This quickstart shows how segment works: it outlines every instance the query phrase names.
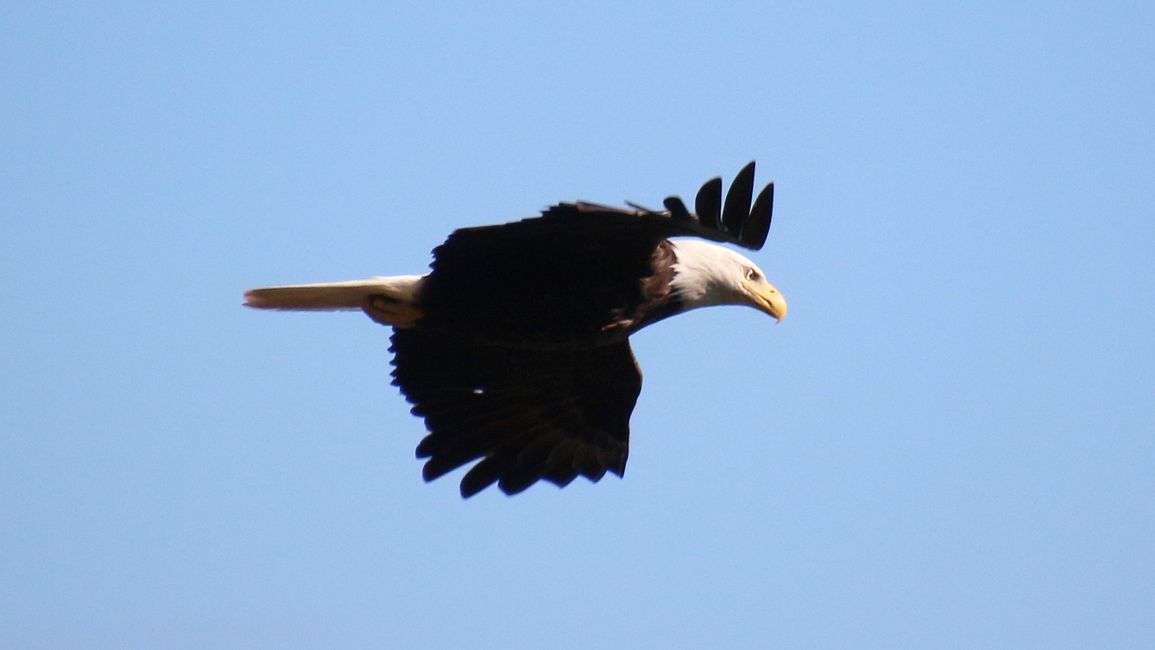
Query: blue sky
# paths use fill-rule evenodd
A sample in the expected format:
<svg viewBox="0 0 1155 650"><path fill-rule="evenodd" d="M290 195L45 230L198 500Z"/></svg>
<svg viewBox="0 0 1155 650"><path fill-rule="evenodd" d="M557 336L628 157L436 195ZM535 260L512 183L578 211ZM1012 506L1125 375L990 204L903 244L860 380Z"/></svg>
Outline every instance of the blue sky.
<svg viewBox="0 0 1155 650"><path fill-rule="evenodd" d="M1155 313L1155 10L1143 3L972 3L965 7L662 3L557 5L189 3L8 3L0 11L0 274L0 576L0 647L632 647L636 648L1151 647L1155 642L1155 352L1150 329ZM709 176L729 177L752 158L760 181L777 182L775 225L756 260L790 300L790 317L778 326L752 310L709 309L661 323L633 340L645 374L626 478L459 499L455 475L425 485L412 453L424 430L388 381L387 332L357 314L268 314L240 308L241 291L257 285L421 272L433 248L454 228L522 218L561 199L656 204L672 192L689 198Z"/></svg>

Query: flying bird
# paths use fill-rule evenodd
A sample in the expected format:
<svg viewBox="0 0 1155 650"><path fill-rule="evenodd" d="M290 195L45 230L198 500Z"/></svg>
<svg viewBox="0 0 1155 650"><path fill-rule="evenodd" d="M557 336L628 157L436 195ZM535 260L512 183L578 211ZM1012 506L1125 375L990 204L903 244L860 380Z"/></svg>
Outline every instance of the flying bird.
<svg viewBox="0 0 1155 650"><path fill-rule="evenodd" d="M787 314L787 302L756 264L731 249L701 239L759 250L765 242L772 217L773 183L766 186L752 203L755 165L752 161L738 173L723 201L721 178L706 181L697 194L693 213L676 195L665 199L663 211L628 203L628 209L583 202L557 204L535 217L504 224L458 229L434 250L430 273L340 282L266 287L245 292L245 306L278 310L362 310L375 322L392 327L393 379L428 430L416 450L427 482L472 463L459 484L462 497L469 497L495 483L505 494L517 494L542 479L563 487L580 475L596 483L608 471L622 477L628 454L629 421L641 388L641 375L628 342L631 334L660 320L698 307L745 304L780 320Z"/></svg>

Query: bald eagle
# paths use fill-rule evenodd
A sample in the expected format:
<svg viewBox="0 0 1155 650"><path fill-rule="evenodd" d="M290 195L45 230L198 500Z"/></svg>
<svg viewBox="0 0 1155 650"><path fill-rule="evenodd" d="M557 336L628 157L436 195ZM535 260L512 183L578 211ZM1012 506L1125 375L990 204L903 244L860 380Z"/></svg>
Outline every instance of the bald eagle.
<svg viewBox="0 0 1155 650"><path fill-rule="evenodd" d="M751 162L738 173L723 201L720 177L704 183L697 195L693 214L676 195L666 198L661 212L629 203L629 210L585 202L557 204L536 217L506 224L458 229L434 250L430 273L341 282L267 287L245 292L245 306L279 310L362 310L375 322L392 327L393 381L412 405L411 413L423 418L428 432L416 449L427 482L474 462L459 484L462 497L470 497L495 482L505 494L518 494L542 478L563 487L580 475L596 483L608 471L622 477L628 454L629 420L641 388L641 375L629 345L628 336L659 320L696 308L714 305L747 305L780 320L787 312L786 300L752 261L728 248L698 240L669 238L687 235L759 250L765 242L772 216L773 184L768 184L752 203L755 164Z"/></svg>

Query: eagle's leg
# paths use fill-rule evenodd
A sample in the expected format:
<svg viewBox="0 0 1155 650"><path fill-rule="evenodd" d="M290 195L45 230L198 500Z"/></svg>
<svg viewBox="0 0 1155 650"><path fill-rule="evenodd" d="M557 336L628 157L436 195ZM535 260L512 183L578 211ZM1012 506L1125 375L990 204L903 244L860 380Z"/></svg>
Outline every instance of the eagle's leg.
<svg viewBox="0 0 1155 650"><path fill-rule="evenodd" d="M413 304L400 299L385 295L375 294L366 298L363 310L371 319L380 324L405 329L412 328L422 316L422 312Z"/></svg>

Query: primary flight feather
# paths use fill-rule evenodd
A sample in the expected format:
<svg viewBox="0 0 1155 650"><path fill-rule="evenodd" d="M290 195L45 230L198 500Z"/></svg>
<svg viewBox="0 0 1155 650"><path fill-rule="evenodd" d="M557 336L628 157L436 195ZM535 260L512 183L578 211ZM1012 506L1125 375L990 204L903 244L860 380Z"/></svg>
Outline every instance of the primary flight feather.
<svg viewBox="0 0 1155 650"><path fill-rule="evenodd" d="M435 251L430 273L330 283L266 287L245 292L245 306L285 310L362 310L374 321L392 327L393 379L429 430L416 449L427 482L472 462L459 487L466 498L494 483L507 494L517 494L542 478L563 487L580 475L597 482L607 471L622 476L628 453L629 420L641 387L641 377L628 342L629 335L657 321L701 306L749 305L779 320L786 316L786 300L753 262L729 248L693 239L670 239L691 236L760 250L766 238L772 217L773 183L766 186L752 202L755 164L751 162L738 173L723 202L721 178L712 179L698 191L693 214L677 196L665 199L663 212L635 206L628 210L584 202L556 204L537 217L505 224L456 230Z"/></svg>

